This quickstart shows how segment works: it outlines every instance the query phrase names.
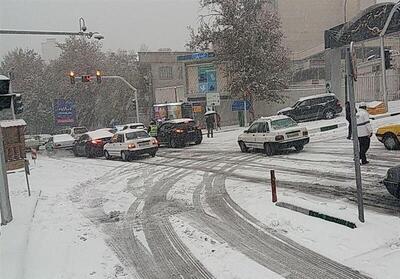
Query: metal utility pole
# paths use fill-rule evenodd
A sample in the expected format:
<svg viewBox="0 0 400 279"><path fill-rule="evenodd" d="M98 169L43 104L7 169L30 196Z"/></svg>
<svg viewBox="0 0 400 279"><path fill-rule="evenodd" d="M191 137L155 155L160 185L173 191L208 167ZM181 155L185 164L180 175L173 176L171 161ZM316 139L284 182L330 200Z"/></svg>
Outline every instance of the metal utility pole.
<svg viewBox="0 0 400 279"><path fill-rule="evenodd" d="M350 104L351 120L352 130L355 170L357 190L358 210L359 216L359 220L364 223L365 222L364 211L362 185L361 172L360 161L359 146L357 126L357 122L355 106L354 82L357 78L355 72L356 65L355 58L355 51L353 41L348 49L346 49L346 65L347 87L349 100Z"/></svg>
<svg viewBox="0 0 400 279"><path fill-rule="evenodd" d="M139 105L138 98L137 89L133 86L124 78L120 76L102 76L102 79L117 79L123 81L128 87L134 91L135 100L136 108L136 114L137 122L140 122L139 117Z"/></svg>
<svg viewBox="0 0 400 279"><path fill-rule="evenodd" d="M396 4L395 4L390 13L382 30L380 34L380 39L381 57L382 77L382 81L383 97L386 109L388 110L388 100L387 83L386 76L385 59L384 38L385 35L395 12L400 8L400 1Z"/></svg>
<svg viewBox="0 0 400 279"><path fill-rule="evenodd" d="M75 32L53 31L46 31L24 30L0 30L0 35L39 35L60 36L71 36L69 35L78 36L84 36L88 38L89 39L93 37L94 38L100 40L105 39L103 38L105 37L98 32L86 32L87 28L85 22L83 18L80 18L79 21L80 30L79 32Z"/></svg>
<svg viewBox="0 0 400 279"><path fill-rule="evenodd" d="M247 101L246 99L243 101L244 105L244 126L247 127Z"/></svg>
<svg viewBox="0 0 400 279"><path fill-rule="evenodd" d="M5 225L13 220L11 205L9 197L9 191L7 175L7 169L5 159L4 151L3 138L1 128L0 131L0 205L1 221L1 225Z"/></svg>

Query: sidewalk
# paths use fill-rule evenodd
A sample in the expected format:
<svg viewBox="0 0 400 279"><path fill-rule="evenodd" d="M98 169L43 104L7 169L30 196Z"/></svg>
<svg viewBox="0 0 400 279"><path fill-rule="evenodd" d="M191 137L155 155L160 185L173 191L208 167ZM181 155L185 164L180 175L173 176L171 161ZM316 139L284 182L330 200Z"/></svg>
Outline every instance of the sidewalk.
<svg viewBox="0 0 400 279"><path fill-rule="evenodd" d="M79 176L89 180L101 174L95 168L53 160L45 157L39 157L37 164L32 167L30 179L31 180L32 196L28 198L24 173L14 173L8 175L10 194L14 220L7 225L0 228L0 277L7 279L43 279L66 278L70 279L93 278L125 278L116 273L122 265L105 243L103 234L88 220L78 210L71 201L69 196L72 190L84 182L79 180Z"/></svg>

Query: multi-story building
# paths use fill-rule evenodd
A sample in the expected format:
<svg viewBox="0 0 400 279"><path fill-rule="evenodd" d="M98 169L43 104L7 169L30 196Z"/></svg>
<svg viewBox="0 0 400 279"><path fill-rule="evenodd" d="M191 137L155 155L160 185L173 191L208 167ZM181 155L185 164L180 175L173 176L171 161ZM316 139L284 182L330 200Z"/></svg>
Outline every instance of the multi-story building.
<svg viewBox="0 0 400 279"><path fill-rule="evenodd" d="M376 4L376 0L285 0L273 0L274 7L276 8L281 19L285 44L290 51L293 60L301 60L324 50L324 31L350 20L363 10L372 5Z"/></svg>

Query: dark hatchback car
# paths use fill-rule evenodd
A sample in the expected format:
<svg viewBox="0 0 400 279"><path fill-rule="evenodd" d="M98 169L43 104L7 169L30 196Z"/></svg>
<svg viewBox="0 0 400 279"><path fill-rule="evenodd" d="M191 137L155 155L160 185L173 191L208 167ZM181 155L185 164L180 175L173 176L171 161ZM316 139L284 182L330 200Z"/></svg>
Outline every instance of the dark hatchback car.
<svg viewBox="0 0 400 279"><path fill-rule="evenodd" d="M387 189L390 194L394 196L398 199L400 199L400 165L399 165L388 170L385 178L383 181L383 183Z"/></svg>
<svg viewBox="0 0 400 279"><path fill-rule="evenodd" d="M343 109L339 101L334 94L321 94L307 97L299 99L293 106L282 110L278 112L278 115L285 115L290 117L296 121L306 121L322 119L331 119L335 118L335 116L343 111Z"/></svg>
<svg viewBox="0 0 400 279"><path fill-rule="evenodd" d="M83 135L74 143L73 150L74 155L78 157L81 156L91 158L104 156L103 148L105 144L110 142L112 137L113 137L113 133L105 130L97 130L99 131L88 132Z"/></svg>
<svg viewBox="0 0 400 279"><path fill-rule="evenodd" d="M162 123L158 129L157 135L157 139L160 145L165 145L174 148L183 147L188 144L200 144L203 138L201 129L198 128L195 123L192 119L176 119Z"/></svg>

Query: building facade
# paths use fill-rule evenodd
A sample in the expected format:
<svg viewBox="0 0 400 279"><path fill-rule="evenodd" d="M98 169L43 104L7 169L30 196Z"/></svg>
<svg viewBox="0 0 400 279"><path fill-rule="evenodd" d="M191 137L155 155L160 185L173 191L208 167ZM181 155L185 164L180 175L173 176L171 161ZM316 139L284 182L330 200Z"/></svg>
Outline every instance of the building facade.
<svg viewBox="0 0 400 279"><path fill-rule="evenodd" d="M329 29L346 21L350 20L366 8L376 3L376 0L274 0L274 6L277 10L282 22L282 29L284 36L284 40L285 44L291 52L292 60L301 60L324 50L324 31Z"/></svg>

